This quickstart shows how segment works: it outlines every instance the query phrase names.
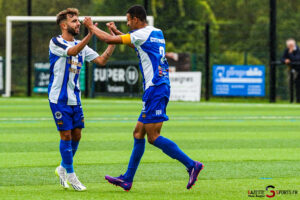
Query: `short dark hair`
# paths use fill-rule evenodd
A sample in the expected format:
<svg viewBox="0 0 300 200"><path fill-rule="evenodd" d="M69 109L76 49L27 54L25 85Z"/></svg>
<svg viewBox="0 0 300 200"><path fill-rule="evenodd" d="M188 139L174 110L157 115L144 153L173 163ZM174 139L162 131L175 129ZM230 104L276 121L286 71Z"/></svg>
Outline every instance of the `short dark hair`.
<svg viewBox="0 0 300 200"><path fill-rule="evenodd" d="M79 12L77 8L68 8L60 12L55 16L57 17L56 21L58 25L62 22L60 21L63 21L67 19L67 15L71 15L72 18L74 15L77 16L79 15Z"/></svg>
<svg viewBox="0 0 300 200"><path fill-rule="evenodd" d="M130 13L131 18L134 18L135 17L139 19L143 22L147 22L146 21L147 14L146 11L144 7L140 5L135 5L131 7L130 7L127 12L129 15Z"/></svg>

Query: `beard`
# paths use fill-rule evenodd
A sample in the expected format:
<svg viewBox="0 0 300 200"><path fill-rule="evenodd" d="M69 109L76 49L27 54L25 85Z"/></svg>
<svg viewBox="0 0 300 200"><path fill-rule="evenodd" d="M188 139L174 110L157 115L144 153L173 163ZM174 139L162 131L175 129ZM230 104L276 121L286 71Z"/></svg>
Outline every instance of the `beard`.
<svg viewBox="0 0 300 200"><path fill-rule="evenodd" d="M74 29L69 26L67 28L68 34L69 32L72 36L76 36L80 33L78 31L78 33L74 30L76 29Z"/></svg>

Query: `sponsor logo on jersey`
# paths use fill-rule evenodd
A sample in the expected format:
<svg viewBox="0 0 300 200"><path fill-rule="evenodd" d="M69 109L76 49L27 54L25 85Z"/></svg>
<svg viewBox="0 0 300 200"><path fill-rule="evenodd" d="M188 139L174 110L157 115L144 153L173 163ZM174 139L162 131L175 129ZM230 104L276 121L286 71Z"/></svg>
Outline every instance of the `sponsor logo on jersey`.
<svg viewBox="0 0 300 200"><path fill-rule="evenodd" d="M80 74L80 70L82 69L74 69L70 67L69 69L69 73L70 72L77 74Z"/></svg>
<svg viewBox="0 0 300 200"><path fill-rule="evenodd" d="M68 64L69 64L81 67L82 65L82 63L81 62L77 62L70 59L68 59Z"/></svg>
<svg viewBox="0 0 300 200"><path fill-rule="evenodd" d="M150 42L161 43L161 44L165 44L165 39L160 39L152 37L150 37Z"/></svg>
<svg viewBox="0 0 300 200"><path fill-rule="evenodd" d="M163 76L162 67L160 66L158 66L159 72L159 76Z"/></svg>
<svg viewBox="0 0 300 200"><path fill-rule="evenodd" d="M63 121L62 120L58 120L57 123L60 127L61 126L63 125Z"/></svg>

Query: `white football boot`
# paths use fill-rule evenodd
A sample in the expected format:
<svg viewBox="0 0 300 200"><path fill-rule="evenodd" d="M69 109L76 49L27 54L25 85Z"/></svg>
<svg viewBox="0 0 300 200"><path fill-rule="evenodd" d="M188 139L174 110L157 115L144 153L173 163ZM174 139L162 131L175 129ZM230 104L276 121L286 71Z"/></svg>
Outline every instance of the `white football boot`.
<svg viewBox="0 0 300 200"><path fill-rule="evenodd" d="M71 184L74 189L74 190L79 191L85 191L86 189L86 188L78 179L75 173L67 173L67 180L69 184Z"/></svg>
<svg viewBox="0 0 300 200"><path fill-rule="evenodd" d="M68 189L69 187L68 183L67 182L67 175L65 167L64 169L61 165L57 167L55 171L55 174L59 177L60 181L60 185L65 189Z"/></svg>

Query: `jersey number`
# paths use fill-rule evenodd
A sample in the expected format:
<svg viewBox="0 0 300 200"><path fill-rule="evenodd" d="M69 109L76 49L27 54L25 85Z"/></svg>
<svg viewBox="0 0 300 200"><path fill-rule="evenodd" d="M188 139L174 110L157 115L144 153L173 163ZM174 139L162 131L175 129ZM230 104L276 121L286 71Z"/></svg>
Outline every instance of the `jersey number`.
<svg viewBox="0 0 300 200"><path fill-rule="evenodd" d="M162 55L161 62L162 63L164 63L165 57L165 50L163 46L160 46L159 50L161 57Z"/></svg>

